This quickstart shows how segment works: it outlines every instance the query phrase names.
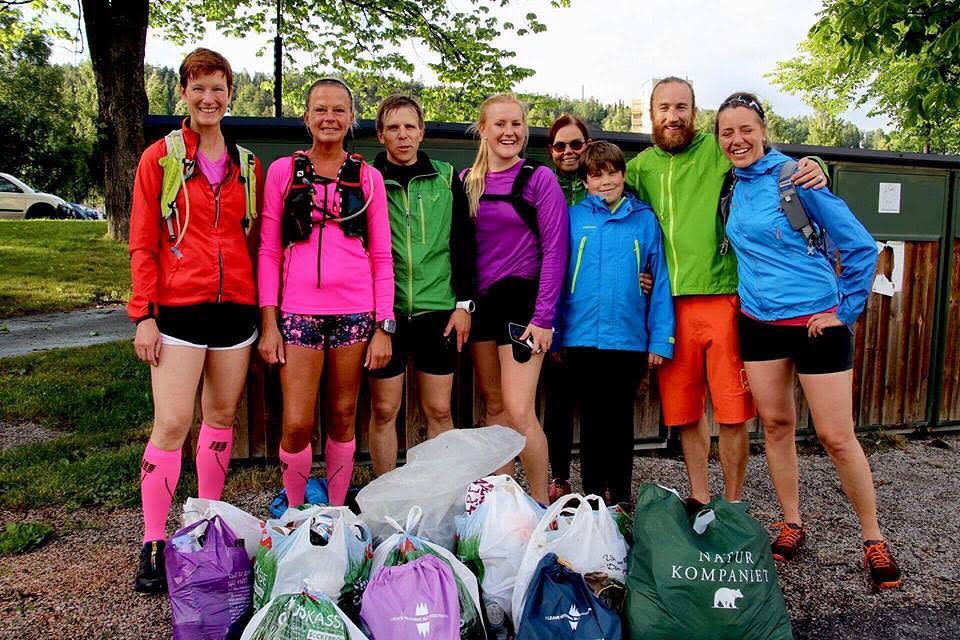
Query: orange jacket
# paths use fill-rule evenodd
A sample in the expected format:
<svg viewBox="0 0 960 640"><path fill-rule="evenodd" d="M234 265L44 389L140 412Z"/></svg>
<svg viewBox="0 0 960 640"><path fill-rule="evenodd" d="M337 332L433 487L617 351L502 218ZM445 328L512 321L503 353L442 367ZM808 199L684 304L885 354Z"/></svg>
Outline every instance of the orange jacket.
<svg viewBox="0 0 960 640"><path fill-rule="evenodd" d="M140 159L135 180L130 222L129 249L131 260L132 294L126 310L134 322L157 315L158 306L181 306L212 302L228 302L255 305L257 301L252 258L257 249L248 246L248 237L243 227L246 211L244 188L240 181L239 162L236 145L228 141L227 148L231 161L229 172L216 195L204 176L196 169L178 194L175 233L186 223L187 228L177 253L173 252L166 221L162 219L160 198L164 171L158 161L167 154L164 139L160 139L146 149ZM195 159L200 136L190 128L185 118L182 130L187 159ZM255 168L257 183L257 211L262 210L263 173L258 159ZM258 229L251 229L249 241L254 243L259 236ZM185 220L187 196L190 204L189 220Z"/></svg>

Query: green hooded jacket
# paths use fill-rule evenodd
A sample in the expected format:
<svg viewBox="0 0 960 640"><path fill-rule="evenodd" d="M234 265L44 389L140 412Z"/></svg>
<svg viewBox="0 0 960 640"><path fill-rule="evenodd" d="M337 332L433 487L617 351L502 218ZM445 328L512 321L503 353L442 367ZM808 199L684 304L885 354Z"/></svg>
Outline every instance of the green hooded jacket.
<svg viewBox="0 0 960 640"><path fill-rule="evenodd" d="M640 199L649 203L655 211L661 226L673 296L731 294L737 293L737 263L732 250L721 256L719 249L723 235L717 207L725 175L731 167L713 134L698 132L687 148L673 155L655 146L645 150L627 164L626 183L636 191Z"/></svg>
<svg viewBox="0 0 960 640"><path fill-rule="evenodd" d="M558 171L555 171L556 176L559 183L564 194L568 208L579 204L587 195L587 189L577 174L569 178Z"/></svg>

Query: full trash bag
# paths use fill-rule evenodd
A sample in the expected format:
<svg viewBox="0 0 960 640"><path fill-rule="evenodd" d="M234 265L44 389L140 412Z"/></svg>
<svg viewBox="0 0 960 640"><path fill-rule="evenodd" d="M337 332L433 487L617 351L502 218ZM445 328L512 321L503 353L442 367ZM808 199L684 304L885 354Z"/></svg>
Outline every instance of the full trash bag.
<svg viewBox="0 0 960 640"><path fill-rule="evenodd" d="M361 618L372 640L460 640L460 610L457 587L451 567L437 556L427 554L401 565L381 567L372 579L363 595Z"/></svg>
<svg viewBox="0 0 960 640"><path fill-rule="evenodd" d="M368 523L375 538L381 540L392 532L387 519L403 520L413 506L419 506L423 513L415 535L452 550L455 544L455 516L463 512L462 499L469 485L477 479L485 477L512 460L524 447L526 438L508 427L493 426L473 429L456 429L447 431L408 450L406 464L375 479L358 493L357 500L364 521Z"/></svg>
<svg viewBox="0 0 960 640"><path fill-rule="evenodd" d="M557 500L550 506L533 531L518 570L512 602L512 611L515 624L519 624L528 586L541 559L548 553L555 553L562 562L580 574L605 574L611 580L621 584L625 583L627 563L627 545L611 512L599 496L591 495L570 494Z"/></svg>
<svg viewBox="0 0 960 640"><path fill-rule="evenodd" d="M346 507L319 507L308 511L312 514L300 522L293 532L281 539L279 546L270 549L255 566L254 573L255 604L261 606L267 600L286 593L298 593L305 587L315 593L324 593L347 610L357 612L361 595L368 581L372 558L372 538L366 525Z"/></svg>
<svg viewBox="0 0 960 640"><path fill-rule="evenodd" d="M249 613L251 606L251 563L241 540L237 538L220 515L210 519L198 521L176 532L164 550L174 640L223 640L233 623Z"/></svg>
<svg viewBox="0 0 960 640"><path fill-rule="evenodd" d="M219 515L238 538L242 539L250 560L254 558L262 539L266 534L266 523L262 520L231 504L221 501L189 497L185 502L181 519L183 528L202 520L207 520Z"/></svg>
<svg viewBox="0 0 960 640"><path fill-rule="evenodd" d="M635 640L664 640L682 637L691 640L787 640L793 637L790 621L778 583L767 532L764 527L747 513L748 503L731 503L717 497L691 522L680 497L673 490L652 484L643 484L637 493L634 520L634 541L630 554L625 611L629 637Z"/></svg>
<svg viewBox="0 0 960 640"><path fill-rule="evenodd" d="M256 614L252 618L244 630L240 640L369 640L366 636L334 602L324 594L304 591L296 594L284 594L273 599Z"/></svg>
<svg viewBox="0 0 960 640"><path fill-rule="evenodd" d="M471 484L465 497L466 513L457 517L457 557L475 573L479 581L485 606L490 602L498 604L507 615L511 615L514 587L521 560L533 532L546 510L524 492L512 477L505 475L487 476Z"/></svg>
<svg viewBox="0 0 960 640"><path fill-rule="evenodd" d="M562 565L555 554L549 553L542 558L536 568L525 598L525 608L521 616L516 640L623 640L623 633L619 616L598 599L587 585L582 575Z"/></svg>
<svg viewBox="0 0 960 640"><path fill-rule="evenodd" d="M380 544L374 552L371 575L376 575L383 566L397 566L414 560L427 554L435 555L449 565L452 570L456 584L460 609L460 640L485 640L485 631L480 612L481 608L480 597L477 579L466 566L444 547L409 533L416 530L421 516L419 507L413 507L408 514L405 527L401 527L396 521L388 517L388 522L395 532Z"/></svg>

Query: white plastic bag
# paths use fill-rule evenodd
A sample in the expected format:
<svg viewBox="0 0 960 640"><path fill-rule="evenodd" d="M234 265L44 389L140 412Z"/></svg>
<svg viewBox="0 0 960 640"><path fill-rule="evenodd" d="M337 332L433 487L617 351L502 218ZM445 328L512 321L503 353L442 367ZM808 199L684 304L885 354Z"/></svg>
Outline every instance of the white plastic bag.
<svg viewBox="0 0 960 640"><path fill-rule="evenodd" d="M379 570L388 564L393 565L400 564L420 555L424 551L435 554L451 566L457 584L461 611L461 638L479 638L485 635L481 611L480 591L476 577L455 555L445 548L413 534L418 527L423 512L416 506L411 508L407 515L405 526L400 526L394 518L387 517L388 524L394 532L375 548L370 575L375 577ZM401 558L393 557L395 551Z"/></svg>
<svg viewBox="0 0 960 640"><path fill-rule="evenodd" d="M211 519L218 514L228 526L237 538L242 538L249 558L253 561L262 540L266 534L266 523L258 518L226 502L213 500L195 498L189 497L183 505L182 524L184 528L200 520Z"/></svg>
<svg viewBox="0 0 960 640"><path fill-rule="evenodd" d="M455 537L455 516L463 511L462 500L467 487L476 480L492 473L514 458L524 447L526 438L508 427L493 426L473 429L456 429L445 432L408 450L406 464L375 479L360 491L356 498L363 518L369 526L375 538L380 541L391 533L387 518L400 521L405 518L413 505L422 508L423 516L414 535L453 550Z"/></svg>
<svg viewBox="0 0 960 640"><path fill-rule="evenodd" d="M469 486L465 500L467 513L458 517L458 533L457 556L480 577L484 601L496 602L507 615L511 615L512 597L517 573L530 537L546 510L523 491L512 477L505 475L487 476Z"/></svg>
<svg viewBox="0 0 960 640"><path fill-rule="evenodd" d="M519 625L527 589L539 562L548 553L555 553L562 562L581 574L596 572L606 573L610 578L624 584L626 580L627 545L604 501L597 495L570 494L559 499L550 506L535 528L526 549L517 574L512 600L512 612L516 629Z"/></svg>
<svg viewBox="0 0 960 640"><path fill-rule="evenodd" d="M254 604L260 606L280 595L300 592L306 586L312 592L322 592L335 601L347 592L356 592L357 601L369 578L370 560L372 553L372 538L366 525L346 507L333 507L317 506L299 513L288 510L280 520L286 524L298 524L293 530L272 520L267 526L272 538L272 548L260 554L254 568ZM311 540L311 532L324 538L324 545L315 545ZM308 514L305 519L299 516Z"/></svg>
<svg viewBox="0 0 960 640"><path fill-rule="evenodd" d="M305 592L298 597L279 602L275 598L270 601L253 616L244 629L241 640L287 640L296 632L284 626L291 620L309 621L310 617L308 613L297 599L304 598L309 598L330 604L338 615L343 628L347 631L346 636L351 640L370 640L335 603L323 594L316 594ZM283 618L284 622L270 628L259 629L263 623L268 614L273 616L272 608L278 606L283 607L287 610L279 614L278 621ZM308 630L306 638L325 638L324 627L331 627L331 620L325 619L318 624L316 629ZM337 622L332 622L335 627Z"/></svg>

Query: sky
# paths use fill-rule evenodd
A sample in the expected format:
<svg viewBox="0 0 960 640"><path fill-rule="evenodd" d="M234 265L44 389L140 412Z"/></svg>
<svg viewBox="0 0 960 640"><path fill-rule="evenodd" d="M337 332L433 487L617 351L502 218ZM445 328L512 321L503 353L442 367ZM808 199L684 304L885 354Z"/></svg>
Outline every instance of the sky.
<svg viewBox="0 0 960 640"><path fill-rule="evenodd" d="M794 56L822 5L817 0L573 0L569 8L552 8L546 0L516 0L505 15L517 21L530 10L548 27L545 33L501 39L497 44L517 52L514 64L535 69L537 74L517 86L518 91L577 97L594 97L604 102L629 101L641 95L643 85L652 78L673 75L690 78L695 88L699 107L714 108L733 91L752 91L773 103L774 111L783 116L807 115L813 111L798 98L783 91L763 77L774 70L777 62ZM254 41L222 38L210 29L203 41L179 47L162 40L152 29L148 34L146 61L151 64L177 67L184 54L200 44L222 52L236 69L272 73L271 35L254 36ZM884 118L869 118L866 107L843 115L865 130L887 125ZM405 46L404 51L416 61L429 59L424 47ZM60 62L74 62L74 56L61 47L56 56ZM432 78L421 69L414 78L429 83ZM267 56L256 57L256 50L267 45ZM451 0L451 4L464 4L466 0Z"/></svg>

